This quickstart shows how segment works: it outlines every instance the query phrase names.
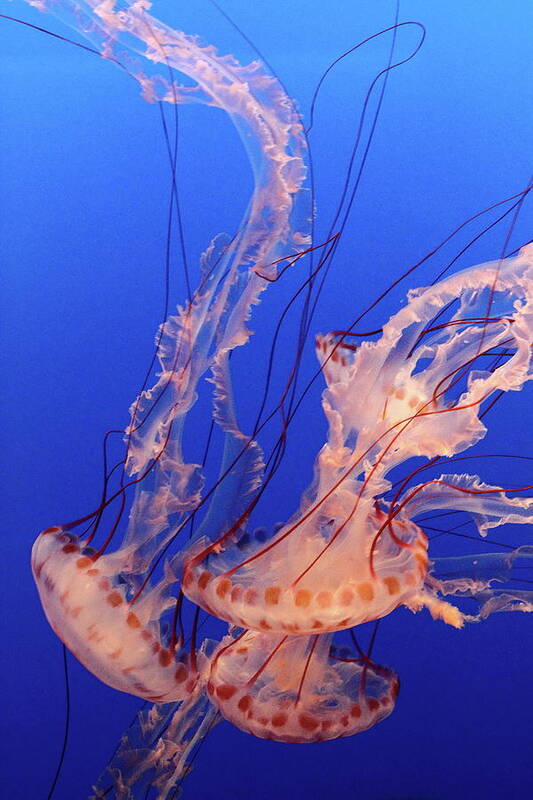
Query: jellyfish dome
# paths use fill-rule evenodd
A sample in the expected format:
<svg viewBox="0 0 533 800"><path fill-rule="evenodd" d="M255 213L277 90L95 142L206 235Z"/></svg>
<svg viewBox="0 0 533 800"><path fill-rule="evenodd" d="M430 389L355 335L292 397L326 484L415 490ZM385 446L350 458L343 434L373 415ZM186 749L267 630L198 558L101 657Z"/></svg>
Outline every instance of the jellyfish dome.
<svg viewBox="0 0 533 800"><path fill-rule="evenodd" d="M327 635L303 636L278 636L249 631L223 642L213 657L207 689L212 701L225 718L241 729L258 737L287 742L317 742L356 734L377 724L392 712L399 687L397 676L391 670L372 663L368 659L336 655L332 647L332 637Z"/></svg>
<svg viewBox="0 0 533 800"><path fill-rule="evenodd" d="M427 288L410 291L407 305L384 326L380 339L346 350L336 337L319 337L317 348L327 387L323 395L323 408L329 423L329 436L316 461L315 478L294 517L265 543L251 543L248 552L240 546L238 534L230 532L213 542L195 543L184 565L183 588L189 598L217 616L237 625L257 630L305 634L339 630L382 617L403 603L413 609L426 605L434 615L459 628L464 622L461 613L447 602L438 599L428 583L429 567L426 537L413 518L429 510L447 508L469 511L478 522L480 533L505 522L531 523L533 508L531 498L509 498L496 487L482 486L475 476L445 476L414 487L390 495L389 471L417 455L429 459L454 456L481 440L487 431L481 417L483 406L496 392L517 391L532 377L533 246L527 246L515 257L469 269Z"/></svg>

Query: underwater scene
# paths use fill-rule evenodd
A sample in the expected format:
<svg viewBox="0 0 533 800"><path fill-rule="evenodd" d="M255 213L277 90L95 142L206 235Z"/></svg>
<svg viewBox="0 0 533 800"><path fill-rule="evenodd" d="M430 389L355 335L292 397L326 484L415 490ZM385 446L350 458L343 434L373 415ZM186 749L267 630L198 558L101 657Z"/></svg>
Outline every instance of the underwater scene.
<svg viewBox="0 0 533 800"><path fill-rule="evenodd" d="M3 46L1 187L4 279L2 295L3 433L2 796L14 800L188 800L331 800L516 800L532 796L533 449L532 427L533 255L531 216L531 8L527 2L425 3L418 0L339 2L259 0L12 0L0 12Z"/></svg>

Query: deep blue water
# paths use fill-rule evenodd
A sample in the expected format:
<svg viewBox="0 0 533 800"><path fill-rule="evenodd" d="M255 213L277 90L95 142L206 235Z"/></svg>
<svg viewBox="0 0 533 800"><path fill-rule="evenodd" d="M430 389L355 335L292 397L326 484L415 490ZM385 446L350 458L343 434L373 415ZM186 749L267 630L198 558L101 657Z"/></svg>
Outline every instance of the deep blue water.
<svg viewBox="0 0 533 800"><path fill-rule="evenodd" d="M2 629L1 796L9 800L46 798L60 748L64 723L64 692L61 646L44 619L29 568L30 549L37 532L56 522L75 518L94 506L100 488L102 432L127 425L127 409L141 383L160 316L169 177L158 108L142 101L135 85L110 63L35 31L2 20L3 53L2 252L5 269L2 346L3 376ZM533 19L528 2L437 3L403 0L399 18L424 22L428 37L418 57L392 74L355 207L313 326L317 332L341 328L397 275L429 251L467 217L521 190L528 183L531 133L530 35ZM401 609L381 623L375 657L399 672L403 687L393 716L359 737L312 745L284 745L258 740L222 722L207 739L184 786L186 798L408 800L520 799L533 796L531 671L533 666L532 620L526 614L498 615L460 632ZM266 56L306 115L314 86L329 62L358 41L393 22L395 3L388 1L227 0L223 6ZM193 274L200 254L215 233L234 230L245 207L252 182L238 138L221 112L188 106L180 111L180 157L178 169L186 244ZM311 140L317 181L317 242L326 229L341 188L358 115L369 82L386 61L388 40L378 40L343 62L325 83ZM71 658L71 737L55 800L82 800L104 765L139 703L102 685ZM263 511L266 525L287 517L296 507L324 432L318 388L310 394L293 431L284 475ZM253 57L249 47L207 1L155 3L154 15L246 61ZM488 419L490 433L482 452L531 453L531 387L498 403ZM251 325L257 332L250 353L263 353L289 287L271 287ZM509 229L508 219L480 239L459 262L464 267L499 257ZM494 461L478 466L489 483L533 484L528 467ZM3 12L69 36L58 21L20 2L3 4ZM426 284L483 225L479 222L408 284ZM253 412L245 353L236 389L244 419ZM509 251L531 238L531 208L525 208L512 233ZM400 304L408 285L395 291L370 322L379 324ZM407 55L417 37L403 30L397 52ZM177 266L172 286L174 304L185 296ZM531 543L531 534L523 530L499 534ZM281 341L284 349L293 343L289 330Z"/></svg>

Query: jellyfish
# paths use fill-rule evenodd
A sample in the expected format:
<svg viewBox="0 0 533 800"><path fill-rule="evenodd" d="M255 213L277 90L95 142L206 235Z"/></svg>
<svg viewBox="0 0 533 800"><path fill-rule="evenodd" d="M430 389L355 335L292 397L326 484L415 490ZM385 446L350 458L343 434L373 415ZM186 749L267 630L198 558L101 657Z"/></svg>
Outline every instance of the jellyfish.
<svg viewBox="0 0 533 800"><path fill-rule="evenodd" d="M249 156L256 183L242 225L233 237L216 236L202 256L199 285L183 306L163 323L156 337L156 354L161 368L154 386L143 389L131 407L118 489L109 489L114 468L105 477L103 499L95 510L74 521L49 527L39 535L32 549L32 570L46 618L61 640L86 668L111 687L165 707L167 711L155 711L142 723L143 737L159 742L143 748L124 741L118 755L128 767L115 772L115 790L122 796L147 773L163 798L186 772L188 754L214 720L205 695L212 649L209 640L196 644L197 617L188 636L181 630L182 598L180 592L181 552L164 561L167 549L187 527L193 516L210 501L210 510L204 517L198 531L208 531L215 508L218 523L232 524L246 506L250 493L259 485L264 466L261 448L239 429L232 397L230 354L246 343L251 333L246 326L251 310L275 277L279 260L299 256L309 243L310 208L306 183L305 142L300 116L280 85L257 62L245 67L194 38L168 28L148 15L143 1L116 11L113 3L40 5L82 29L105 57L119 62L139 82L145 99L175 103L198 102L224 109L234 121ZM182 443L186 417L196 401L199 381L209 375L213 385L213 419L225 437L219 482L207 492L201 465L186 460ZM164 65L161 74L149 76L118 47L127 32L130 49L135 36L146 61ZM136 490L121 546L114 544L130 486ZM196 85L181 87L164 75L173 68L190 77ZM97 546L97 533L105 528L104 541ZM173 608L170 626L164 619ZM115 520L109 519L118 504Z"/></svg>
<svg viewBox="0 0 533 800"><path fill-rule="evenodd" d="M533 548L525 545L506 555L485 554L470 558L430 560L427 538L415 519L431 510L454 509L472 515L481 537L502 524L532 524L533 498L508 496L500 487L486 484L473 474L444 474L414 486L409 484L423 469L418 466L394 492L387 477L391 469L418 455L433 462L455 456L482 439L486 432L481 414L495 392L518 391L531 377L533 277L533 247L529 244L514 257L468 269L427 288L410 291L407 305L384 325L379 340L343 348L347 333L317 338L317 351L327 385L322 404L329 423L329 438L316 459L315 478L293 518L265 541L239 536L237 525L213 542L198 540L186 555L182 590L210 613L248 630L221 647L211 662L208 691L224 717L248 733L283 741L315 741L352 734L379 722L393 708L396 689L390 670L375 673L381 698L366 693L366 668L349 661L352 674L344 675L344 665L328 663L332 633L383 617L402 604L416 612L425 606L433 617L457 628L498 611L533 611L532 591L497 587L521 567L532 567ZM479 606L476 614L467 614L446 596L471 597ZM347 705L359 711L352 720Z"/></svg>
<svg viewBox="0 0 533 800"><path fill-rule="evenodd" d="M257 543L243 551L232 528L213 542L196 542L185 562L183 588L188 597L215 615L239 626L276 633L307 634L340 630L383 617L402 604L414 609L426 606L434 616L460 628L466 619L459 609L441 597L443 586L432 580L427 538L414 519L429 511L451 508L469 513L475 521L481 536L503 523L531 524L533 511L532 497L513 497L471 475L443 475L412 487L410 475L393 494L389 472L415 456L430 460L458 455L484 437L486 430L481 413L496 392L517 391L531 378L533 279L533 248L530 244L514 257L465 270L432 286L410 291L407 304L384 325L379 340L345 347L346 335L317 338L317 351L327 386L322 403L329 427L328 440L316 458L315 477L292 519L263 544ZM448 582L444 593L488 591L488 583L467 575ZM516 608L531 610L531 600L516 596Z"/></svg>
<svg viewBox="0 0 533 800"><path fill-rule="evenodd" d="M191 691L198 664L192 665L185 655L163 645L158 621L169 605L169 589L179 578L179 558L169 562L159 583L148 587L150 567L202 502L203 479L201 465L184 461L182 438L186 415L196 400L198 381L210 370L214 384L215 420L227 437L222 472L239 457L236 467L223 483L224 511L232 522L245 502L246 495L260 478L263 460L259 446L249 442L237 426L231 393L229 358L232 350L245 344L250 334L245 325L251 309L269 283L264 276L281 251L292 256L308 242L306 209L298 201L305 181L304 142L300 120L277 81L263 72L258 64L242 67L232 58L219 56L213 48L201 46L194 38L171 31L144 13L144 3L134 3L127 12L113 11L113 4L89 4L94 12L93 38L101 38L100 47L108 58L115 33L128 29L130 37L142 31L141 41L148 49L144 57L180 70L198 83L182 90L137 72L135 76L151 100L160 91L175 102L195 101L222 107L235 121L250 154L257 182L241 230L231 241L215 239L204 254L200 285L190 300L163 324L157 336L157 353L161 368L156 385L143 391L133 404L126 442L125 474L138 489L122 546L109 554L112 530L98 551L91 546L95 531L83 539L70 532L89 520L100 520L104 510L118 497L123 503L124 487L105 499L98 509L81 520L47 529L36 540L32 555L32 568L45 612L53 628L81 662L112 687L158 702L178 701ZM252 267L259 263L266 265L260 277ZM61 10L79 12L82 7L66 5Z"/></svg>
<svg viewBox="0 0 533 800"><path fill-rule="evenodd" d="M374 726L392 712L399 689L399 680L392 670L349 652L338 655L332 645L332 635L316 634L312 636L266 634L253 631L245 631L239 635L222 641L212 660L207 691L213 703L225 718L241 729L256 736L283 742L314 742L354 735Z"/></svg>
<svg viewBox="0 0 533 800"><path fill-rule="evenodd" d="M473 475L444 474L411 486L419 467L395 488L390 473L412 458L451 459L482 439L486 430L481 418L497 392L518 391L530 376L532 250L464 271L431 286L409 292L408 304L384 324L378 339L365 341L350 329L316 337L316 353L326 385L321 404L329 426L327 440L317 457L314 479L293 516L267 535L250 536L249 518L266 486L266 460L255 434L242 431L232 396L231 354L249 341L248 319L265 289L278 279L280 263L295 263L310 247L311 207L306 181L306 143L300 116L280 85L258 62L246 67L151 17L145 0L121 4L111 2L38 2L87 35L98 51L137 80L147 101L196 102L223 109L235 121L252 164L255 186L244 221L235 237L215 237L203 255L199 286L179 310L162 324L155 341L160 370L153 388L144 388L131 407L124 468L116 492L106 485L103 500L93 512L77 520L46 529L35 542L31 564L45 613L55 632L84 665L109 686L157 704L139 717L140 742L125 736L112 771L116 797L130 797L133 787L154 785L165 798L189 768L189 754L220 714L247 733L284 742L314 742L357 734L384 720L393 710L400 682L392 669L378 664L366 653L337 653L332 637L339 632L388 615L403 604L414 611L426 607L433 616L457 628L497 611L532 610L531 593L494 587L533 555L526 546L502 556L454 559L434 558L418 516L436 509L458 509L472 515L481 536L497 525L531 523L532 500L513 496ZM225 437L218 481L208 489L201 464L187 460L182 437L202 379L208 374L213 386L214 421ZM183 602L181 595L232 627L222 641L196 644L176 630ZM116 544L128 488L136 489L123 542ZM480 608L470 615L449 598L473 599ZM171 70L185 73L195 85L177 86ZM185 532L198 511L200 520L189 542ZM115 522L108 520L114 503L121 507ZM174 614L170 632L163 623L170 611ZM126 49L144 57L143 67ZM98 547L97 529L105 538Z"/></svg>

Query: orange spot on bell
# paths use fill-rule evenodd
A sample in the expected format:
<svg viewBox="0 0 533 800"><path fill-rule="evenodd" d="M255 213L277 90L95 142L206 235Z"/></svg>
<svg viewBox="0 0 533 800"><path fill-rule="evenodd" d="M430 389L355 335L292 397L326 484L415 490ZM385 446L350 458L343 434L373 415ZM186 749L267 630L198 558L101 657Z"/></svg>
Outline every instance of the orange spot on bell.
<svg viewBox="0 0 533 800"><path fill-rule="evenodd" d="M318 720L306 713L300 714L298 719L301 727L306 730L312 731L317 729L319 725Z"/></svg>
<svg viewBox="0 0 533 800"><path fill-rule="evenodd" d="M138 617L137 616L134 612L129 612L127 616L127 625L132 628L137 628L141 627L141 624Z"/></svg>
<svg viewBox="0 0 533 800"><path fill-rule="evenodd" d="M370 602L374 597L374 591L371 585L367 582L363 582L358 585L357 589L358 593L362 600L366 602Z"/></svg>
<svg viewBox="0 0 533 800"><path fill-rule="evenodd" d="M222 700L228 700L234 695L236 691L236 687L230 684L222 684L216 688L216 695Z"/></svg>
<svg viewBox="0 0 533 800"><path fill-rule="evenodd" d="M91 566L93 560L86 556L83 556L76 560L76 566L81 569Z"/></svg>
<svg viewBox="0 0 533 800"><path fill-rule="evenodd" d="M198 580L198 585L200 589L205 589L207 585L212 578L213 577L211 573L207 571L203 571L205 572L202 572Z"/></svg>
<svg viewBox="0 0 533 800"><path fill-rule="evenodd" d="M41 535L46 535L60 532L62 529L58 526L53 526L49 528L43 531L42 531Z"/></svg>
<svg viewBox="0 0 533 800"><path fill-rule="evenodd" d="M248 695L243 695L238 702L238 709L244 712L247 711L250 707L252 702L252 698Z"/></svg>
<svg viewBox="0 0 533 800"><path fill-rule="evenodd" d="M370 710L372 711L376 711L379 707L380 704L378 700L374 698L369 698L367 701L367 705Z"/></svg>
<svg viewBox="0 0 533 800"><path fill-rule="evenodd" d="M106 599L107 603L113 607L116 607L122 604L123 600L122 596L119 592L115 590L108 595Z"/></svg>
<svg viewBox="0 0 533 800"><path fill-rule="evenodd" d="M305 608L309 606L311 599L311 592L308 590L301 589L296 592L295 597L295 605L299 607Z"/></svg>
<svg viewBox="0 0 533 800"><path fill-rule="evenodd" d="M240 599L242 592L242 587L239 585L234 585L231 591L230 598L232 602L238 601Z"/></svg>
<svg viewBox="0 0 533 800"><path fill-rule="evenodd" d="M362 712L360 707L358 704L354 704L351 709L350 711L350 715L355 718L359 718L361 716Z"/></svg>
<svg viewBox="0 0 533 800"><path fill-rule="evenodd" d="M278 603L281 592L280 587L276 586L266 587L264 594L266 605L274 605Z"/></svg>
<svg viewBox="0 0 533 800"><path fill-rule="evenodd" d="M400 584L397 578L393 576L388 576L383 579L383 581L387 587L388 591L390 595L398 594L400 590Z"/></svg>
<svg viewBox="0 0 533 800"><path fill-rule="evenodd" d="M286 724L288 718L287 714L281 712L274 715L271 720L272 727L281 727Z"/></svg>
<svg viewBox="0 0 533 800"><path fill-rule="evenodd" d="M216 593L220 598L224 598L232 586L232 581L226 578L222 578L218 583L216 589Z"/></svg>
<svg viewBox="0 0 533 800"><path fill-rule="evenodd" d="M258 593L256 589L252 588L247 588L244 594L244 602L250 605L255 605L258 597Z"/></svg>
<svg viewBox="0 0 533 800"><path fill-rule="evenodd" d="M159 653L159 660L160 664L164 667L169 666L172 661L172 656L168 649L161 649Z"/></svg>
<svg viewBox="0 0 533 800"><path fill-rule="evenodd" d="M350 605L353 601L354 595L351 589L347 588L343 588L345 589L341 590L339 599L341 605L346 606Z"/></svg>
<svg viewBox="0 0 533 800"><path fill-rule="evenodd" d="M284 629L289 631L293 633L297 633L300 629L299 625L296 623L290 623L292 624L287 624L283 625Z"/></svg>
<svg viewBox="0 0 533 800"><path fill-rule="evenodd" d="M175 675L175 679L177 683L183 683L188 676L188 671L184 664L179 663L176 670Z"/></svg>

